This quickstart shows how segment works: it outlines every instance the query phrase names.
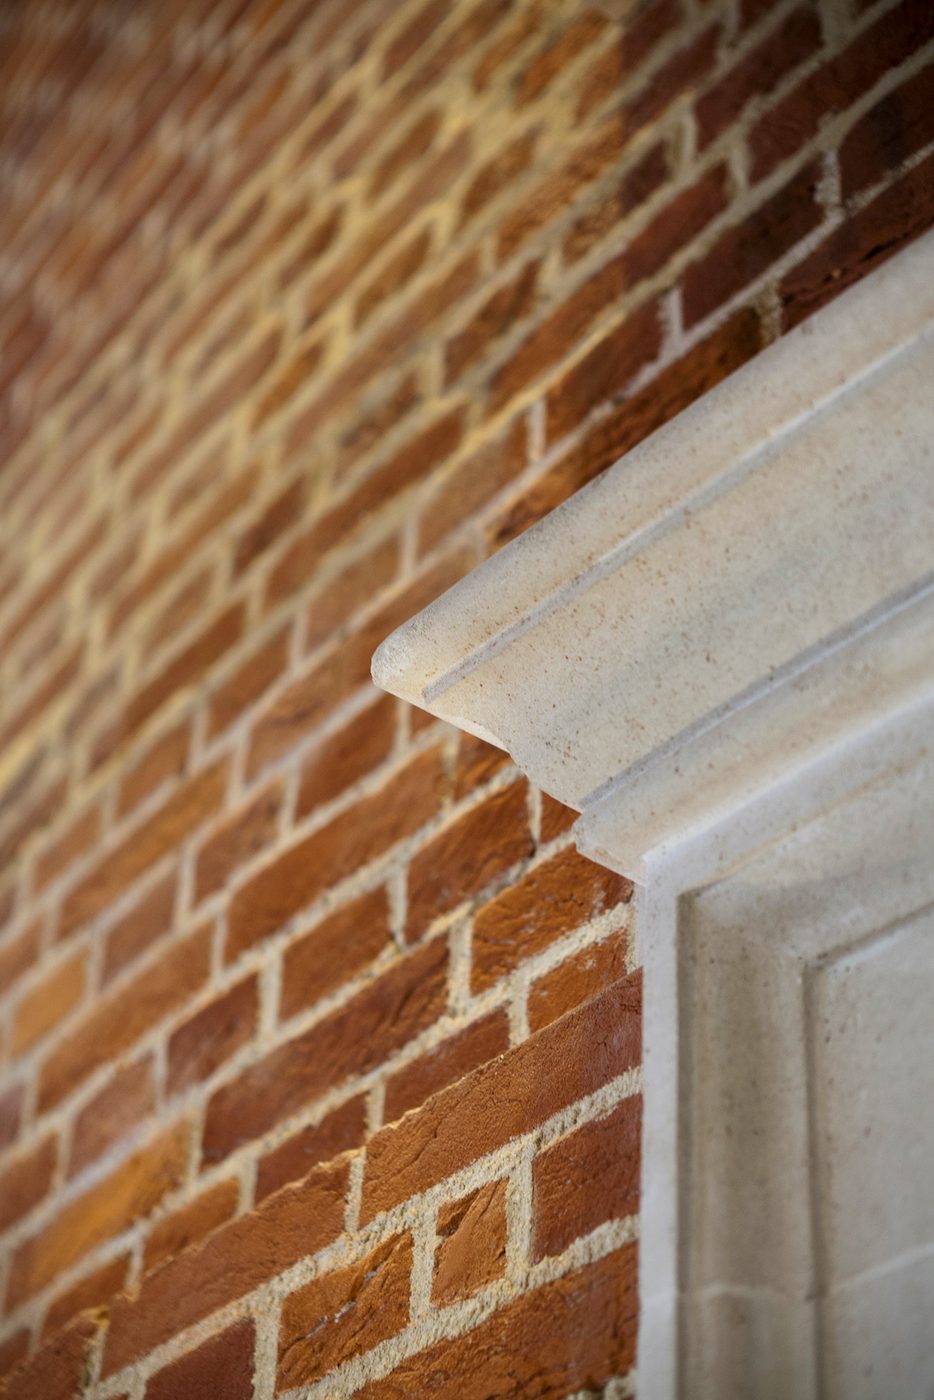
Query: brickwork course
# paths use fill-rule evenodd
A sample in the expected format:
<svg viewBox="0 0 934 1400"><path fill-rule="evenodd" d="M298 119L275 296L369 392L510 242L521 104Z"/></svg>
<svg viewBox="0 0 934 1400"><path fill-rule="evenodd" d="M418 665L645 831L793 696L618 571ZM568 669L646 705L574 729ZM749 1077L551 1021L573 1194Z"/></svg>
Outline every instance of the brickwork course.
<svg viewBox="0 0 934 1400"><path fill-rule="evenodd" d="M387 633L778 337L928 227L934 212L934 8L923 0L638 0L609 14L576 0L13 0L0 14L0 1388L7 1400L270 1400L274 1397L625 1397L635 1393L638 1290L641 989L632 886L573 851L570 812L531 787L503 754L373 690L369 657Z"/></svg>

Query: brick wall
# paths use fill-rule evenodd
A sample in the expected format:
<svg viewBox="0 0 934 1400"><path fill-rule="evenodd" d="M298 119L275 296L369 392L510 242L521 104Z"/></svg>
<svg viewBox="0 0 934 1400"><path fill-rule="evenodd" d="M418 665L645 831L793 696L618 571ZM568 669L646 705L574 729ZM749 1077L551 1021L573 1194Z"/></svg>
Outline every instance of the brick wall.
<svg viewBox="0 0 934 1400"><path fill-rule="evenodd" d="M934 9L922 0L650 0L618 22L580 0L13 0L3 8L0 249L0 858L0 1367L7 1397L268 1400L276 1394L470 1397L632 1393L637 1314L640 997L628 883L579 858L568 841L571 814L528 786L502 755L372 691L369 655L388 631L775 338L926 227L934 210Z"/></svg>

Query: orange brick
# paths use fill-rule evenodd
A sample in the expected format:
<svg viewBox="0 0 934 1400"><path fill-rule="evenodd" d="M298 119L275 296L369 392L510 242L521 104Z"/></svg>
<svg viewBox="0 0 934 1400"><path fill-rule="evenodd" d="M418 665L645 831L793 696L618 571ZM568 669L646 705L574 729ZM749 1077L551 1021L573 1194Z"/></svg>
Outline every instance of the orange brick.
<svg viewBox="0 0 934 1400"><path fill-rule="evenodd" d="M128 836L106 855L65 897L60 916L59 937L64 937L94 917L119 896L142 874L164 856L176 849L199 826L215 813L222 802L227 782L227 765L222 761L192 777L176 790Z"/></svg>
<svg viewBox="0 0 934 1400"><path fill-rule="evenodd" d="M406 1233L390 1239L356 1263L316 1279L284 1300L280 1322L277 1389L287 1390L319 1380L340 1363L367 1350L403 1329L408 1324L412 1248L411 1237Z"/></svg>
<svg viewBox="0 0 934 1400"><path fill-rule="evenodd" d="M532 1130L558 1111L599 1088L641 1061L641 1002L639 978L628 978L435 1096L421 1108L380 1131L368 1144L360 1218L365 1222L411 1196L425 1190L518 1135Z"/></svg>
<svg viewBox="0 0 934 1400"><path fill-rule="evenodd" d="M128 1133L155 1108L154 1066L151 1057L144 1057L138 1061L118 1068L109 1082L90 1100L76 1117L73 1128L68 1170L69 1176L76 1176Z"/></svg>
<svg viewBox="0 0 934 1400"><path fill-rule="evenodd" d="M440 753L430 751L416 756L378 790L292 846L256 874L235 893L229 905L226 956L228 961L274 932L331 887L379 857L428 821L438 808L441 784Z"/></svg>
<svg viewBox="0 0 934 1400"><path fill-rule="evenodd" d="M411 1109L419 1106L437 1092L462 1078L471 1071L506 1051L509 1046L509 1032L508 1017L504 1009L499 1009L476 1021L458 1033L449 1037L391 1075L386 1084L383 1115L386 1122L395 1121Z"/></svg>
<svg viewBox="0 0 934 1400"><path fill-rule="evenodd" d="M463 1198L440 1208L437 1223L438 1242L432 1288L432 1302L437 1306L445 1306L470 1295L503 1275L506 1267L506 1184L500 1180L482 1187Z"/></svg>
<svg viewBox="0 0 934 1400"><path fill-rule="evenodd" d="M146 1241L142 1272L148 1273L166 1260L174 1258L230 1219L236 1212L240 1188L235 1180L227 1180L207 1189L190 1202L154 1224Z"/></svg>
<svg viewBox="0 0 934 1400"><path fill-rule="evenodd" d="M274 782L269 784L247 805L234 813L218 828L206 838L198 852L195 881L195 897L198 902L224 886L240 866L246 863L276 837L283 798L282 782Z"/></svg>
<svg viewBox="0 0 934 1400"><path fill-rule="evenodd" d="M258 1168L255 1193L257 1203L283 1186L303 1179L312 1168L362 1144L366 1128L365 1095L359 1095L348 1100L330 1113L319 1123L300 1130L261 1158Z"/></svg>
<svg viewBox="0 0 934 1400"><path fill-rule="evenodd" d="M579 855L574 849L566 849L529 871L521 880L486 904L475 916L472 943L471 988L477 993L514 969L522 961L605 911L632 899L632 882Z"/></svg>
<svg viewBox="0 0 934 1400"><path fill-rule="evenodd" d="M532 840L528 825L526 783L522 780L487 798L435 837L412 860L409 871L408 937L416 938L430 925L433 919L478 894L514 865L532 853Z"/></svg>
<svg viewBox="0 0 934 1400"><path fill-rule="evenodd" d="M279 1014L284 1021L328 996L360 972L390 946L388 895L383 887L377 889L341 907L316 924L311 930L289 945L284 954Z"/></svg>
<svg viewBox="0 0 934 1400"><path fill-rule="evenodd" d="M183 1125L170 1130L136 1153L99 1183L65 1207L36 1235L19 1244L13 1255L8 1292L8 1305L17 1306L47 1284L96 1245L119 1234L137 1219L147 1216L164 1196L180 1182L185 1166L188 1129Z"/></svg>
<svg viewBox="0 0 934 1400"><path fill-rule="evenodd" d="M54 969L43 977L18 1003L14 1014L12 1040L13 1053L20 1053L33 1045L68 1016L83 999L87 984L87 953L82 951L60 961Z"/></svg>
<svg viewBox="0 0 934 1400"><path fill-rule="evenodd" d="M532 1031L542 1028L578 1005L603 991L611 984L626 975L628 940L625 932L618 932L597 944L591 944L572 955L534 982L528 993L528 1015Z"/></svg>
<svg viewBox="0 0 934 1400"><path fill-rule="evenodd" d="M625 1100L607 1116L584 1125L541 1152L533 1164L533 1252L535 1260L562 1252L575 1240L609 1219L620 1219L639 1210L641 1108L641 1097L637 1095Z"/></svg>
<svg viewBox="0 0 934 1400"><path fill-rule="evenodd" d="M189 1249L147 1275L135 1299L117 1298L112 1307L102 1366L102 1377L107 1377L212 1312L246 1294L295 1263L336 1240L343 1229L344 1207L349 1169L344 1162L316 1169L299 1186L287 1187L266 1199L256 1210L215 1230L196 1248Z"/></svg>
<svg viewBox="0 0 934 1400"><path fill-rule="evenodd" d="M321 1019L307 1031L271 1051L232 1082L216 1090L207 1105L202 1152L207 1161L218 1161L243 1143L257 1139L272 1126L354 1077L371 1071L438 1020L447 1006L447 947L444 940L437 940L398 960L338 1009Z"/></svg>
<svg viewBox="0 0 934 1400"><path fill-rule="evenodd" d="M201 928L173 944L152 964L99 998L76 1026L47 1056L40 1069L39 1105L42 1112L57 1104L97 1067L115 1058L177 1007L194 995L209 974L212 928Z"/></svg>
<svg viewBox="0 0 934 1400"><path fill-rule="evenodd" d="M259 1012L258 982L255 974L245 978L228 991L219 995L185 1021L172 1033L168 1047L167 1091L171 1094L179 1093L208 1077L255 1035Z"/></svg>

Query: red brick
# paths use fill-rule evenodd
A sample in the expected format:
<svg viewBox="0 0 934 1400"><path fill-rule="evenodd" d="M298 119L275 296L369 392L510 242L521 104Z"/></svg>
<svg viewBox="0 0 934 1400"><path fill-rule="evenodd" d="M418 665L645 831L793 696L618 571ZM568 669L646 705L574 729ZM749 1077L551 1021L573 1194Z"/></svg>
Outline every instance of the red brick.
<svg viewBox="0 0 934 1400"><path fill-rule="evenodd" d="M528 992L528 1019L532 1031L539 1030L582 1003L603 991L627 973L628 935L623 931L614 933L599 943L591 944L572 955L534 982Z"/></svg>
<svg viewBox="0 0 934 1400"><path fill-rule="evenodd" d="M726 166L716 166L709 170L694 184L670 201L629 246L627 257L628 272L632 285L657 274L676 254L680 252L718 215L727 208L729 194Z"/></svg>
<svg viewBox="0 0 934 1400"><path fill-rule="evenodd" d="M521 106L539 97L582 52L606 32L610 24L605 15L591 7L572 19L570 23L532 57L522 72L516 91L515 100L517 106Z"/></svg>
<svg viewBox="0 0 934 1400"><path fill-rule="evenodd" d="M695 347L595 425L582 440L566 452L545 475L491 523L489 534L491 547L500 547L554 508L757 353L760 347L760 327L758 315L753 309L744 309L731 316L723 325ZM544 797L543 812L554 812L550 799ZM570 825L574 814L564 820Z"/></svg>
<svg viewBox="0 0 934 1400"><path fill-rule="evenodd" d="M762 178L816 135L823 120L849 107L856 97L868 92L888 72L895 69L934 35L934 11L911 0L902 0L865 29L841 52L828 59L799 83L777 104L762 114L749 136L753 178Z"/></svg>
<svg viewBox="0 0 934 1400"><path fill-rule="evenodd" d="M261 428L268 419L285 407L306 384L313 379L323 359L325 344L319 337L312 340L287 362L257 404L252 417L252 426L255 431Z"/></svg>
<svg viewBox="0 0 934 1400"><path fill-rule="evenodd" d="M507 1012L501 1008L490 1013L440 1043L390 1076L386 1084L383 1116L386 1123L398 1120L404 1113L419 1106L437 1092L462 1078L468 1073L509 1049L509 1027Z"/></svg>
<svg viewBox="0 0 934 1400"><path fill-rule="evenodd" d="M368 199L376 199L393 183L403 170L414 164L430 150L441 125L442 114L439 108L431 108L414 118L403 135L378 163L369 184Z"/></svg>
<svg viewBox="0 0 934 1400"><path fill-rule="evenodd" d="M225 886L240 866L246 863L274 839L277 833L283 798L282 783L277 781L268 785L249 803L231 816L205 840L198 853L195 883L195 899L200 901Z"/></svg>
<svg viewBox="0 0 934 1400"><path fill-rule="evenodd" d="M612 117L595 133L579 144L566 162L557 169L546 174L530 191L510 208L500 224L497 242L497 256L500 261L507 259L532 235L561 215L587 186L592 183L612 164L619 159L625 136L618 118Z"/></svg>
<svg viewBox="0 0 934 1400"><path fill-rule="evenodd" d="M453 797L458 800L468 795L475 789L487 783L497 773L510 763L510 757L505 752L474 736L463 733L459 735L457 756L453 778Z"/></svg>
<svg viewBox="0 0 934 1400"><path fill-rule="evenodd" d="M68 825L61 835L42 852L35 863L34 888L37 893L45 888L50 882L89 851L100 838L102 827L102 815L100 805L96 803L81 811Z"/></svg>
<svg viewBox="0 0 934 1400"><path fill-rule="evenodd" d="M591 327L626 290L627 281L624 255L614 258L587 280L535 329L491 379L489 387L490 410L499 409L530 384L565 358Z"/></svg>
<svg viewBox="0 0 934 1400"><path fill-rule="evenodd" d="M62 905L58 937L64 937L93 918L128 889L136 879L163 857L175 850L220 807L227 784L227 765L221 761L191 778L178 788L128 836L122 840L69 892Z"/></svg>
<svg viewBox="0 0 934 1400"><path fill-rule="evenodd" d="M815 165L810 165L798 173L740 224L726 231L706 254L687 268L683 280L684 323L689 326L704 318L755 279L820 223L822 216L816 197L819 168Z"/></svg>
<svg viewBox="0 0 934 1400"><path fill-rule="evenodd" d="M57 1144L54 1136L46 1136L35 1146L11 1159L6 1160L0 1172L0 1230L4 1230L25 1216L43 1200L51 1187L57 1156Z"/></svg>
<svg viewBox="0 0 934 1400"><path fill-rule="evenodd" d="M418 534L419 551L421 555L428 554L448 533L467 523L473 515L526 467L528 458L526 418L519 416L511 422L503 432L457 464L438 484L432 495L424 501L419 519Z"/></svg>
<svg viewBox="0 0 934 1400"><path fill-rule="evenodd" d="M529 871L523 879L484 906L476 916L473 928L471 986L476 994L516 968L524 960L609 909L630 900L633 888L630 881L586 859L570 847Z"/></svg>
<svg viewBox="0 0 934 1400"><path fill-rule="evenodd" d="M14 1142L19 1133L22 1121L25 1092L24 1083L15 1083L0 1094L0 1149Z"/></svg>
<svg viewBox="0 0 934 1400"><path fill-rule="evenodd" d="M488 355L498 340L507 334L529 314L535 306L537 282L540 262L534 261L527 264L517 276L488 298L463 329L447 341L445 348L445 381L448 386L457 382L476 361Z"/></svg>
<svg viewBox="0 0 934 1400"><path fill-rule="evenodd" d="M668 163L664 143L658 143L650 148L599 200L574 221L562 244L564 262L569 265L585 256L635 210L647 202L668 178Z"/></svg>
<svg viewBox="0 0 934 1400"><path fill-rule="evenodd" d="M638 1064L641 1057L641 998L638 977L621 981L602 994L435 1096L421 1108L379 1132L368 1145L361 1212L363 1222L439 1182L517 1136L529 1132L556 1113Z"/></svg>
<svg viewBox="0 0 934 1400"><path fill-rule="evenodd" d="M214 566L210 564L199 569L172 592L167 601L145 627L142 645L143 654L147 656L154 654L164 643L181 633L207 610L214 577Z"/></svg>
<svg viewBox="0 0 934 1400"><path fill-rule="evenodd" d="M430 1394L434 1400L535 1400L600 1389L610 1378L628 1374L634 1364L638 1313L636 1247L631 1245L520 1296L459 1337L442 1340L401 1363L388 1377L364 1385L357 1393L364 1400L408 1400L419 1393Z"/></svg>
<svg viewBox="0 0 934 1400"><path fill-rule="evenodd" d="M117 809L118 816L126 815L150 796L164 783L183 774L187 766L191 744L191 720L186 720L174 726L146 748L141 756L124 774L121 779Z"/></svg>
<svg viewBox="0 0 934 1400"><path fill-rule="evenodd" d="M380 444L386 437L420 402L420 391L418 377L414 371L408 371L370 408L360 407L353 420L342 433L336 448L335 471L338 478L358 466L359 460Z"/></svg>
<svg viewBox="0 0 934 1400"><path fill-rule="evenodd" d="M11 938L6 938L0 948L0 986L7 992L11 989L19 978L34 965L38 957L43 926L43 920L37 919Z"/></svg>
<svg viewBox="0 0 934 1400"><path fill-rule="evenodd" d="M67 1017L83 1000L87 985L87 952L83 950L57 963L53 970L42 977L18 1002L13 1017L11 1045L14 1054L20 1054L38 1041Z"/></svg>
<svg viewBox="0 0 934 1400"><path fill-rule="evenodd" d="M325 254L334 244L340 233L343 224L344 210L342 206L337 206L327 212L313 224L299 251L280 272L278 280L279 291L284 291L301 276L308 272Z"/></svg>
<svg viewBox="0 0 934 1400"><path fill-rule="evenodd" d="M546 844L571 828L578 817L579 813L559 802L545 793L540 794L540 842Z"/></svg>
<svg viewBox="0 0 934 1400"><path fill-rule="evenodd" d="M176 578L196 557L208 540L239 513L251 498L257 482L257 468L254 462L228 480L223 469L229 449L229 443L204 454L197 464L198 475L202 472L212 486L220 477L220 483L189 521L179 535L171 534L172 543L144 568L129 588L120 595L110 611L108 636L115 636L125 627L134 613L170 581Z"/></svg>
<svg viewBox="0 0 934 1400"><path fill-rule="evenodd" d="M111 980L157 939L171 930L177 885L177 869L173 868L153 884L147 892L132 904L126 914L115 922L106 937L102 978L104 985Z"/></svg>
<svg viewBox="0 0 934 1400"><path fill-rule="evenodd" d="M302 1129L259 1159L255 1191L256 1203L283 1186L303 1179L313 1167L328 1161L346 1151L358 1148L363 1143L366 1129L366 1096L361 1094L350 1099L328 1114L321 1122Z"/></svg>
<svg viewBox="0 0 934 1400"><path fill-rule="evenodd" d="M504 15L511 9L511 0L480 0L470 8L465 5L460 23L448 29L440 42L432 46L430 54L415 73L405 83L399 94L406 103L423 93L433 89L451 67L466 55L495 28Z"/></svg>
<svg viewBox="0 0 934 1400"><path fill-rule="evenodd" d="M386 300L394 296L426 266L432 239L432 231L429 225L420 230L383 264L378 273L368 282L359 295L354 310L354 325L360 327L373 315Z"/></svg>
<svg viewBox="0 0 934 1400"><path fill-rule="evenodd" d="M401 561L401 542L398 536L390 536L356 559L333 578L319 586L310 600L305 617L305 649L308 653L344 630L353 616L373 600L384 587L397 578ZM303 567L307 570L307 559Z"/></svg>
<svg viewBox="0 0 934 1400"><path fill-rule="evenodd" d="M391 965L341 1007L314 1024L309 1030L275 1049L232 1082L216 1090L209 1101L204 1127L203 1154L206 1161L217 1161L245 1142L253 1141L274 1125L353 1077L368 1073L437 1021L446 1008L447 947L445 940L436 940Z"/></svg>
<svg viewBox="0 0 934 1400"><path fill-rule="evenodd" d="M377 218L368 222L366 234L351 245L343 259L313 285L306 303L306 321L309 325L318 320L372 263L373 259L403 231L411 228L416 217L422 210L444 196L452 183L461 176L469 158L471 139L470 131L461 130L435 155L429 160L395 202ZM382 337L356 365L349 366L336 399L338 403L345 401L345 394L360 388L377 370L394 361L394 357L387 354L393 342L391 337ZM318 407L308 417L308 424L321 422L322 407ZM328 411L335 405L335 390L332 386L327 395ZM395 343L404 343L393 331ZM410 314L404 311L403 320Z"/></svg>
<svg viewBox="0 0 934 1400"><path fill-rule="evenodd" d="M297 1187L287 1187L265 1200L256 1210L215 1230L199 1246L189 1249L146 1276L135 1299L118 1298L112 1306L101 1375L108 1376L210 1314L250 1292L290 1266L335 1241L342 1232L349 1168L341 1162L315 1170Z"/></svg>
<svg viewBox="0 0 934 1400"><path fill-rule="evenodd" d="M23 1328L8 1337L4 1342L0 1343L0 1381L4 1380L26 1357L29 1349L31 1333L29 1328Z"/></svg>
<svg viewBox="0 0 934 1400"><path fill-rule="evenodd" d="M398 71L432 35L434 31L448 16L449 6L442 0L429 0L415 16L391 41L385 53L382 69L382 77L384 81Z"/></svg>
<svg viewBox="0 0 934 1400"><path fill-rule="evenodd" d="M145 1400L218 1400L252 1400L255 1339L255 1325L251 1319L245 1319L232 1325L155 1373L148 1381L145 1392Z"/></svg>
<svg viewBox="0 0 934 1400"><path fill-rule="evenodd" d="M389 757L394 744L396 724L396 704L392 699L380 698L319 746L302 768L295 818L301 818L335 798L349 786L365 776Z"/></svg>
<svg viewBox="0 0 934 1400"><path fill-rule="evenodd" d="M259 1006L257 977L252 975L243 979L228 991L219 995L181 1024L171 1035L168 1046L168 1065L167 1090L170 1095L180 1093L207 1078L253 1037L258 1022Z"/></svg>
<svg viewBox="0 0 934 1400"><path fill-rule="evenodd" d="M277 493L244 529L237 540L233 558L233 572L236 577L248 568L300 519L304 506L307 492L306 483L303 477L298 477Z"/></svg>
<svg viewBox="0 0 934 1400"><path fill-rule="evenodd" d="M171 946L154 962L98 999L73 1030L58 1043L42 1064L39 1079L39 1105L42 1112L58 1103L99 1066L114 1059L190 997L194 996L209 974L212 928L199 929Z"/></svg>
<svg viewBox="0 0 934 1400"><path fill-rule="evenodd" d="M103 1310L112 1297L123 1290L130 1261L130 1254L123 1254L88 1274L77 1283L54 1298L45 1315L42 1332L44 1337L54 1334L77 1318L79 1314L92 1310Z"/></svg>
<svg viewBox="0 0 934 1400"><path fill-rule="evenodd" d="M606 1220L623 1218L639 1211L641 1097L636 1095L625 1100L606 1117L586 1124L540 1153L533 1165L533 1253L535 1260L562 1253L576 1238L589 1233Z"/></svg>
<svg viewBox="0 0 934 1400"><path fill-rule="evenodd" d="M214 690L210 703L207 728L209 738L215 737L238 719L285 672L288 662L289 629L283 628L264 641Z"/></svg>
<svg viewBox="0 0 934 1400"><path fill-rule="evenodd" d="M657 357L661 347L662 327L658 304L653 302L642 306L611 332L558 380L546 396L546 428L548 443L553 442L577 425L591 410L612 400L624 392L628 384L643 367Z"/></svg>
<svg viewBox="0 0 934 1400"><path fill-rule="evenodd" d="M69 1176L77 1175L125 1136L155 1108L155 1097L152 1057L144 1057L136 1062L118 1068L107 1085L90 1100L76 1117L73 1128L68 1170Z"/></svg>
<svg viewBox="0 0 934 1400"><path fill-rule="evenodd" d="M506 27L486 50L473 70L472 80L475 91L484 91L489 87L493 78L513 57L530 37L539 33L548 13L546 5L540 0L535 0Z"/></svg>
<svg viewBox="0 0 934 1400"><path fill-rule="evenodd" d="M930 99L934 84L934 65L930 65L902 85L884 96L858 120L840 145L839 158L843 197L847 199L885 177L889 172L934 140L934 106Z"/></svg>
<svg viewBox="0 0 934 1400"><path fill-rule="evenodd" d="M926 230L934 220L934 156L929 156L838 228L805 259L786 274L778 288L785 314L783 324L787 328L797 324L880 264L900 248Z"/></svg>
<svg viewBox="0 0 934 1400"><path fill-rule="evenodd" d="M506 1182L499 1180L482 1187L459 1200L442 1206L438 1214L437 1229L438 1239L432 1290L432 1303L436 1306L445 1306L468 1296L504 1275L506 1264Z"/></svg>
<svg viewBox="0 0 934 1400"><path fill-rule="evenodd" d="M136 1220L149 1214L164 1196L179 1184L184 1172L187 1149L187 1126L170 1129L140 1150L98 1183L62 1209L38 1234L20 1244L14 1252L7 1295L8 1306L18 1306L97 1245L118 1235Z"/></svg>
<svg viewBox="0 0 934 1400"><path fill-rule="evenodd" d="M233 604L204 628L194 640L183 647L128 703L122 722L122 737L130 737L177 692L202 683L209 670L242 638L244 625L244 610L242 604Z"/></svg>
<svg viewBox="0 0 934 1400"><path fill-rule="evenodd" d="M382 855L427 822L438 808L441 781L440 754L435 750L420 754L389 778L381 788L283 852L242 886L230 900L225 957L229 961L276 931L327 890Z"/></svg>
<svg viewBox="0 0 934 1400"><path fill-rule="evenodd" d="M134 487L134 496L143 495L163 476L165 472L193 448L210 428L241 403L263 377L275 360L280 345L281 333L278 329L268 332L259 343L243 353L231 368L226 371L206 394L195 397L194 403L164 444L146 463Z"/></svg>
<svg viewBox="0 0 934 1400"><path fill-rule="evenodd" d="M475 896L505 874L509 868L532 853L532 840L528 824L526 783L522 780L487 798L440 833L412 859L409 869L408 937L416 938L440 915Z"/></svg>
<svg viewBox="0 0 934 1400"><path fill-rule="evenodd" d="M208 1188L187 1204L158 1221L153 1227L146 1241L143 1262L143 1273L147 1274L162 1263L177 1256L233 1217L237 1209L240 1188L233 1178Z"/></svg>
<svg viewBox="0 0 934 1400"><path fill-rule="evenodd" d="M696 103L699 148L703 149L735 121L748 102L754 98L760 101L768 94L791 72L819 50L821 42L821 28L817 10L810 5L803 5L789 15L737 64L728 70Z"/></svg>
<svg viewBox="0 0 934 1400"><path fill-rule="evenodd" d="M409 1322L409 1301L412 1254L411 1236L406 1233L390 1238L358 1262L319 1277L284 1300L280 1322L277 1385L278 1392L321 1380L337 1366L401 1331Z"/></svg>
<svg viewBox="0 0 934 1400"><path fill-rule="evenodd" d="M368 474L357 488L315 522L280 560L267 582L266 607L274 606L293 593L314 575L322 554L347 538L372 514L394 497L433 472L453 454L460 442L463 424L463 410L458 408L437 420ZM385 569L388 560L379 549L370 558Z"/></svg>
<svg viewBox="0 0 934 1400"><path fill-rule="evenodd" d="M461 203L460 224L462 228L533 165L538 132L533 130L524 133L510 141L481 167L466 190Z"/></svg>
<svg viewBox="0 0 934 1400"><path fill-rule="evenodd" d="M627 17L623 28L585 70L579 89L577 113L578 120L618 94L623 84L629 81L658 43L674 26L681 16L675 0L654 0L651 4Z"/></svg>
<svg viewBox="0 0 934 1400"><path fill-rule="evenodd" d="M694 91L715 63L720 35L719 26L712 25L680 49L655 72L639 93L624 105L622 116L630 140L636 132L658 120L667 107ZM587 93L585 87L581 104L581 114L585 108Z"/></svg>
<svg viewBox="0 0 934 1400"><path fill-rule="evenodd" d="M283 960L279 1015L283 1021L324 999L360 973L390 946L389 906L385 888L380 887L332 912L286 949Z"/></svg>
<svg viewBox="0 0 934 1400"><path fill-rule="evenodd" d="M8 1377L3 1392L4 1400L52 1400L71 1400L81 1394L92 1350L100 1325L100 1319L85 1314L70 1327L49 1338L30 1359L21 1365Z"/></svg>

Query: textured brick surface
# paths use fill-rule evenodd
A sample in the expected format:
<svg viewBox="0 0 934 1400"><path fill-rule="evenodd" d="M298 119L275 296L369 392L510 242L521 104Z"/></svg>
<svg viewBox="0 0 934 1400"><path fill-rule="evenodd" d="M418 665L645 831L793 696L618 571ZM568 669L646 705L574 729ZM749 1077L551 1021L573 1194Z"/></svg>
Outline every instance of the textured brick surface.
<svg viewBox="0 0 934 1400"><path fill-rule="evenodd" d="M506 1203L505 1184L500 1181L481 1188L460 1200L443 1207L439 1214L437 1226L438 1239L432 1288L432 1301L443 1306L473 1293L503 1275L506 1265Z"/></svg>
<svg viewBox="0 0 934 1400"><path fill-rule="evenodd" d="M5 1261L0 1357L13 1396L86 1399L216 1394L271 1400L292 1374L328 1394L555 1395L633 1388L635 1250L636 1227L641 983L626 883L573 854L571 810L529 786L505 754L371 688L370 657L387 634L803 319L932 224L932 10L911 0L712 0L624 5L615 19L589 0L211 0L203 5L46 0L3 8L0 69L0 1255ZM278 1311L293 1329L278 1367Z"/></svg>

